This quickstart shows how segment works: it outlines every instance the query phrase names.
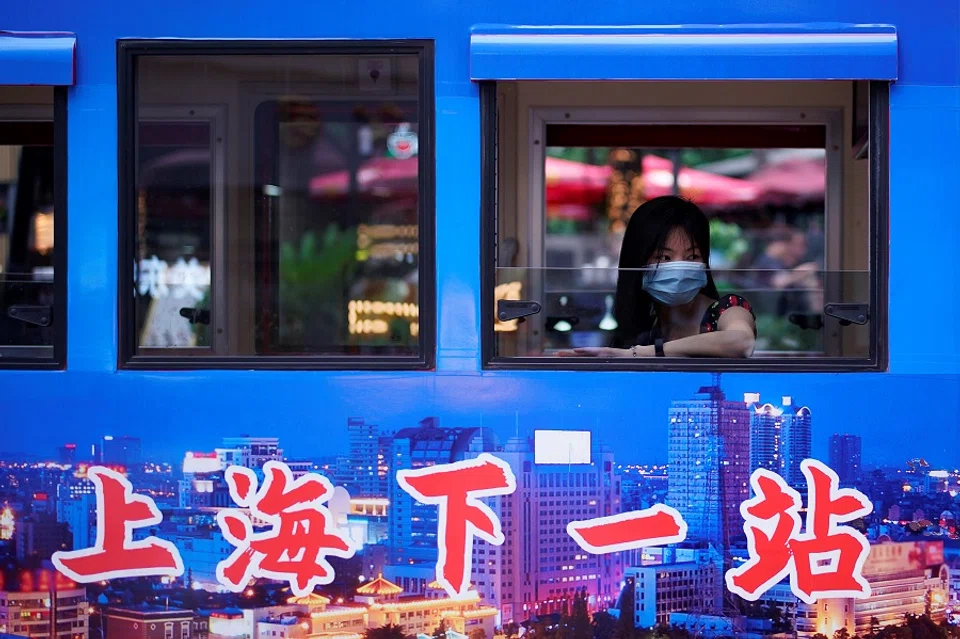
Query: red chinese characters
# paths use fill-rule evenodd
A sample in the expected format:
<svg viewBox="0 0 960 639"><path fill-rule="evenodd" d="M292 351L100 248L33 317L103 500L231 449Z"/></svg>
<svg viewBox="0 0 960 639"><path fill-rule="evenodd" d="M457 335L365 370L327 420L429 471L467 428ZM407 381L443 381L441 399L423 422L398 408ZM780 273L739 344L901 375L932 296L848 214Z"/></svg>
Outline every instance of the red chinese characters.
<svg viewBox="0 0 960 639"><path fill-rule="evenodd" d="M466 594L470 581L469 569L473 538L478 537L494 545L503 544L504 537L499 519L488 506L478 500L483 497L512 494L516 489L516 480L510 467L506 462L484 452L474 459L413 470L397 471L397 480L402 489L422 503L438 506L438 560L436 572L437 580L452 598Z"/></svg>
<svg viewBox="0 0 960 639"><path fill-rule="evenodd" d="M94 547L80 550L54 553L51 559L56 568L63 574L78 583L89 583L102 580L126 577L164 576L177 577L184 573L182 560L175 546L171 542L152 537L137 541L133 541L133 530L159 524L162 517L153 500L146 496L134 494L132 484L121 473L102 467L90 467L86 476L94 483L97 502L97 539Z"/></svg>
<svg viewBox="0 0 960 639"><path fill-rule="evenodd" d="M687 526L679 512L672 508L658 503L651 508L581 521L574 521L567 524L567 532L581 548L592 554L601 554L681 542L686 538Z"/></svg>
<svg viewBox="0 0 960 639"><path fill-rule="evenodd" d="M325 556L348 558L354 554L355 548L346 535L336 530L329 510L322 505L333 495L333 485L325 478L312 472L295 481L287 464L271 461L263 466L265 479L258 492L256 475L249 469L237 466L228 467L225 475L232 498L238 505L248 508L253 518L236 509L218 512L218 521L225 538L237 549L217 566L218 581L232 592L241 592L252 578L266 578L289 582L293 594L304 597L318 586L328 584L334 580L334 571ZM268 530L254 532L253 521L268 521Z"/></svg>
<svg viewBox="0 0 960 639"><path fill-rule="evenodd" d="M800 464L808 485L808 509L805 532L801 533L800 507L802 497L778 475L762 469L755 471L751 477L751 484L756 496L741 505L750 558L745 564L726 573L726 582L730 591L750 601L756 601L770 588L789 574L793 593L805 603L813 603L820 598L864 598L870 596L870 586L861 574L869 551L869 544L866 537L851 527L840 525L870 514L873 506L864 494L851 489L839 489L839 479L835 472L820 462L808 459Z"/></svg>

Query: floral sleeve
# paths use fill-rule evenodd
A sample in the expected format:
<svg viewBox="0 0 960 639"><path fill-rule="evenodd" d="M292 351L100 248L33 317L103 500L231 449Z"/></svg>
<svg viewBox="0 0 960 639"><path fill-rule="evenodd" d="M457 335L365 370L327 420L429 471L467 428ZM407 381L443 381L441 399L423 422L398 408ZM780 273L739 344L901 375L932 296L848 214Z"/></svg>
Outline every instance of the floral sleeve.
<svg viewBox="0 0 960 639"><path fill-rule="evenodd" d="M732 307L741 307L750 312L756 321L756 317L749 302L744 298L738 295L732 294L722 296L718 301L712 304L705 314L701 327L701 332L712 332L717 331L720 317L726 310ZM754 332L756 335L756 327L754 327Z"/></svg>

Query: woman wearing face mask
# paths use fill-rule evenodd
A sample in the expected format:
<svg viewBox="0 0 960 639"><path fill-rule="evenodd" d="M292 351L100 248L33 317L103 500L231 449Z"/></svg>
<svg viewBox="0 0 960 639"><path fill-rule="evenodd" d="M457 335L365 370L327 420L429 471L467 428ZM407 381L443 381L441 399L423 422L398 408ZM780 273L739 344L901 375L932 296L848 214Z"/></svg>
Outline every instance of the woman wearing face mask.
<svg viewBox="0 0 960 639"><path fill-rule="evenodd" d="M614 313L618 324L611 347L578 348L558 352L560 356L628 357L696 357L744 358L752 356L756 334L755 318L748 302L738 295L719 296L709 268L709 224L705 215L695 204L674 196L664 196L647 201L636 210L627 226L621 249Z"/></svg>

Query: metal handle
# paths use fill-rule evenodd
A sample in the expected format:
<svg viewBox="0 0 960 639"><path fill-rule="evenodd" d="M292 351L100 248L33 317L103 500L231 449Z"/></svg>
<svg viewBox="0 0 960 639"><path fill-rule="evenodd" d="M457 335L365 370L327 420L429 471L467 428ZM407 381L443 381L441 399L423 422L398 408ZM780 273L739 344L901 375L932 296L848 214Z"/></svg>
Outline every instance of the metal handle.
<svg viewBox="0 0 960 639"><path fill-rule="evenodd" d="M30 324L43 327L49 327L53 322L53 308L49 306L19 305L15 305L8 308L7 313L10 318Z"/></svg>
<svg viewBox="0 0 960 639"><path fill-rule="evenodd" d="M823 313L838 320L843 327L851 324L864 325L869 321L870 317L868 304L859 304L855 303L849 304L830 303L825 305Z"/></svg>
<svg viewBox="0 0 960 639"><path fill-rule="evenodd" d="M535 301L517 300L498 300L497 309L497 319L502 322L518 319L539 313L542 309L541 303Z"/></svg>

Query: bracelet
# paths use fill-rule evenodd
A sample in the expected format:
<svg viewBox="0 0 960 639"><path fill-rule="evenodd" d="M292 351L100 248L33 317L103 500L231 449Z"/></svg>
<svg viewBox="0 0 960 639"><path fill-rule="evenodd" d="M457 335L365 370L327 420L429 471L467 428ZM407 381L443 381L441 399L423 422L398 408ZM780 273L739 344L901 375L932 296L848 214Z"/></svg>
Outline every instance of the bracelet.
<svg viewBox="0 0 960 639"><path fill-rule="evenodd" d="M637 354L636 350L637 346L636 345L632 345L630 350L633 358L637 358Z"/></svg>
<svg viewBox="0 0 960 639"><path fill-rule="evenodd" d="M665 353L663 347L664 343L663 339L655 339L655 355L658 357L665 357Z"/></svg>

